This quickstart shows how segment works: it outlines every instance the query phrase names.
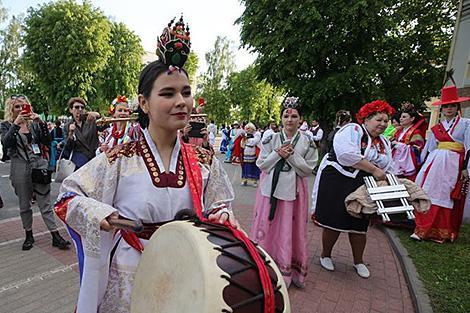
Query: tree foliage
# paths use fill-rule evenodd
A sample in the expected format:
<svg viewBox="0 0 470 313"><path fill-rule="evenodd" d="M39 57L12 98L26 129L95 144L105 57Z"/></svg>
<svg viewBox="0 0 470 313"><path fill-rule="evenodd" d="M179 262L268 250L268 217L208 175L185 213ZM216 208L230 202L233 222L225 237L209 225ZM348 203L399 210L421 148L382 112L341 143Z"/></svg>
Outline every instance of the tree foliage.
<svg viewBox="0 0 470 313"><path fill-rule="evenodd" d="M271 120L279 121L280 115L280 108L281 90L272 86L264 80L258 79L257 70L253 65L239 72L235 71L234 60L234 53L231 47L230 41L223 37L218 37L214 45L214 49L205 55L208 66L206 73L202 76L202 83L200 87L200 95L205 99L206 103L205 112L217 123L229 124L236 120L241 121L250 121L262 126L266 124Z"/></svg>
<svg viewBox="0 0 470 313"><path fill-rule="evenodd" d="M273 87L264 80L259 80L254 66L251 66L241 71L232 73L229 77L227 82L226 91L228 100L231 110L230 116L232 120L247 121L255 122L258 126L264 126L272 120L278 122L280 118L280 102L282 98L282 91Z"/></svg>
<svg viewBox="0 0 470 313"><path fill-rule="evenodd" d="M94 85L94 79L97 73L104 69L112 52L109 42L111 36L110 23L100 10L94 8L86 1L79 5L73 1L60 0L53 3L43 5L37 8L30 8L26 19L25 56L27 66L37 80L39 87L43 92L49 107L55 112L60 113L65 112L67 99L73 96L80 96L86 99L91 98L96 92Z"/></svg>
<svg viewBox="0 0 470 313"><path fill-rule="evenodd" d="M235 67L234 64L234 54L231 47L231 43L227 38L218 36L214 45L214 49L205 54L206 62L208 67L206 72L202 78L202 82L200 87L201 91L200 97L201 96L205 99L206 105L205 109L211 119L213 119L218 123L225 123L229 122L229 107L227 104L227 96L223 90L225 87L227 77L232 73Z"/></svg>
<svg viewBox="0 0 470 313"><path fill-rule="evenodd" d="M7 27L3 30L0 30L0 100L2 104L5 102L6 97L17 89L21 82L19 78L20 54L22 46L22 31L21 20L13 16L8 23ZM0 6L0 22L6 19L6 11L2 11Z"/></svg>
<svg viewBox="0 0 470 313"><path fill-rule="evenodd" d="M197 55L194 51L191 51L186 62L184 67L188 74L190 83L193 84L191 83L195 82L196 77L196 73L198 68L199 59Z"/></svg>
<svg viewBox="0 0 470 313"><path fill-rule="evenodd" d="M127 28L125 24L112 22L111 25L111 34L109 43L112 53L107 60L105 66L98 74L96 80L96 95L91 102L92 107L96 110L106 111L111 101L119 95L126 95L129 99L136 95L139 74L142 66L142 57L144 50L141 44L139 37Z"/></svg>
<svg viewBox="0 0 470 313"><path fill-rule="evenodd" d="M246 9L237 21L241 26L242 43L260 55L257 60L260 76L276 86L284 86L289 93L299 96L304 104L320 119L331 118L337 109L348 109L354 111L365 102L378 98L384 98L395 105L406 100L421 104L440 89L450 43L456 3L451 0L426 1L422 0L399 0L391 1L369 0L354 1L336 0L329 1L307 0L300 2L292 0L241 0Z"/></svg>

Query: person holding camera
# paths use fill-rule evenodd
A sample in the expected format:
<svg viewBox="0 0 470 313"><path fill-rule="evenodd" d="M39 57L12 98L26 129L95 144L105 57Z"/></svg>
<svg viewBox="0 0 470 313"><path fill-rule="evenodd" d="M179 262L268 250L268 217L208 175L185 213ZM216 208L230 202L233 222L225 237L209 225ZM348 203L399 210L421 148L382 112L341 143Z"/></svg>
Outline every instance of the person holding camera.
<svg viewBox="0 0 470 313"><path fill-rule="evenodd" d="M34 113L27 97L23 95L13 95L7 101L5 107L5 121L0 124L1 143L6 147L11 160L10 177L12 185L19 200L20 215L26 234L26 238L22 246L22 250L30 250L33 246L34 240L32 229L33 213L31 207L32 194L35 193L37 202L43 219L52 236L52 245L61 249L68 249L70 243L62 238L57 229L56 220L50 204L51 175L48 169L48 160L42 149L43 146L49 146L51 140L46 123L42 121L39 115Z"/></svg>
<svg viewBox="0 0 470 313"><path fill-rule="evenodd" d="M64 157L71 157L72 162L76 165L76 170L80 168L94 157L96 156L96 151L99 145L98 132L98 128L96 124L96 119L101 115L96 112L85 112L86 102L83 98L77 97L72 97L68 102L69 111L72 115L72 121L66 124L64 134L65 138Z"/></svg>

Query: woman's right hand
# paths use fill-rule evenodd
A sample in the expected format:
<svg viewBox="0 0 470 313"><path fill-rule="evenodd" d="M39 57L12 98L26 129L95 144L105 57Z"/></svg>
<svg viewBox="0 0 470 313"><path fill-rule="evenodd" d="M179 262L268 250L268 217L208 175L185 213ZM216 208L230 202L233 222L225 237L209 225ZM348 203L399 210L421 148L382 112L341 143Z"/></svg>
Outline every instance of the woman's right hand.
<svg viewBox="0 0 470 313"><path fill-rule="evenodd" d="M100 222L100 229L104 231L111 231L115 229L115 227L111 225L108 221L110 219L115 219L119 218L119 216L118 212L114 212Z"/></svg>
<svg viewBox="0 0 470 313"><path fill-rule="evenodd" d="M386 180L386 172L379 168L376 168L372 173L372 174L376 180L380 181L381 180Z"/></svg>

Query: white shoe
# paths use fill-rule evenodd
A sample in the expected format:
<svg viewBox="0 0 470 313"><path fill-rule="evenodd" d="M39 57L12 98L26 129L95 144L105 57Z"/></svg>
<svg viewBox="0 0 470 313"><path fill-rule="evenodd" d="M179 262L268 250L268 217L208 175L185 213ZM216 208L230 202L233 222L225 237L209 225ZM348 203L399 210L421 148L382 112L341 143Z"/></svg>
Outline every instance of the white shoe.
<svg viewBox="0 0 470 313"><path fill-rule="evenodd" d="M355 268L358 275L363 278L368 278L370 277L370 273L367 267L362 263L358 263L360 264L353 264L354 269Z"/></svg>
<svg viewBox="0 0 470 313"><path fill-rule="evenodd" d="M323 268L329 271L333 271L335 270L334 265L330 257L320 257L320 263Z"/></svg>
<svg viewBox="0 0 470 313"><path fill-rule="evenodd" d="M410 235L410 238L416 240L416 241L420 241L422 240L416 233L412 233L414 234Z"/></svg>

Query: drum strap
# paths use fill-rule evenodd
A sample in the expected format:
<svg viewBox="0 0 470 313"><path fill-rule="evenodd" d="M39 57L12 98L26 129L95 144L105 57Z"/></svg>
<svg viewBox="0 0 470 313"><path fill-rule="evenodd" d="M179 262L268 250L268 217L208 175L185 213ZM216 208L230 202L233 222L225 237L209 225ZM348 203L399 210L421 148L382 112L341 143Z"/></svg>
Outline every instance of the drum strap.
<svg viewBox="0 0 470 313"><path fill-rule="evenodd" d="M231 231L236 238L244 243L247 248L249 253L257 266L264 293L264 313L275 313L275 302L274 291L268 271L263 260L253 242L241 231L232 227L229 222L224 223ZM201 221L207 221L203 214L201 199L202 199L202 175L195 154L190 145L182 143L181 148L184 166L189 176L187 176L195 210L198 217Z"/></svg>

